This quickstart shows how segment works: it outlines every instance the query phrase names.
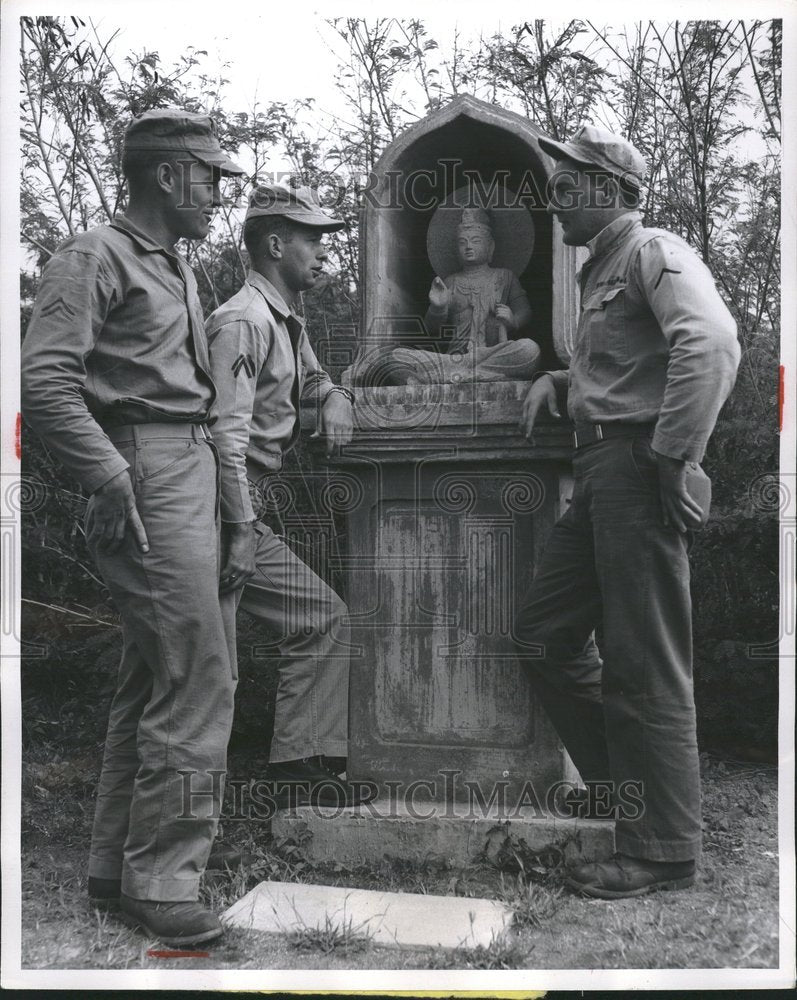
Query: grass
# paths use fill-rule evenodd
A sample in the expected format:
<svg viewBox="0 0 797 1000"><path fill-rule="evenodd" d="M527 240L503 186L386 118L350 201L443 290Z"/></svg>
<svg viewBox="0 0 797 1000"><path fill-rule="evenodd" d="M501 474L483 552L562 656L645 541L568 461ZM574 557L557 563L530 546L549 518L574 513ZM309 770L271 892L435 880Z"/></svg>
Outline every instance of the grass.
<svg viewBox="0 0 797 1000"><path fill-rule="evenodd" d="M525 882L520 876L513 892L509 893L505 900L513 909L513 922L515 926L524 929L543 927L553 919L562 907L564 900L564 890L561 885L549 886L535 882Z"/></svg>
<svg viewBox="0 0 797 1000"><path fill-rule="evenodd" d="M355 925L352 915L346 917L345 911L339 919L325 913L324 921L312 927L301 920L299 926L287 932L286 939L290 947L302 951L317 951L326 956L334 952L343 953L366 951L374 934L368 930L368 920Z"/></svg>
<svg viewBox="0 0 797 1000"><path fill-rule="evenodd" d="M527 967L530 950L524 943L513 938L507 932L491 940L489 945L477 947L463 952L461 956L466 968L472 969L489 970L495 969L508 970Z"/></svg>
<svg viewBox="0 0 797 1000"><path fill-rule="evenodd" d="M305 882L381 890L500 899L513 909L512 929L476 950L402 949L380 947L352 920L329 918L324 923L280 935L230 929L205 959L169 959L168 968L392 969L663 968L770 968L777 965L778 934L777 895L776 773L771 767L742 765L704 758L704 854L694 889L617 901L585 900L563 890L561 856L533 856L515 843L499 857L464 866L384 861L373 866L313 865L305 858L302 842L272 840L266 823L225 822L222 837L248 854L247 864L205 873L201 899L221 911L263 880ZM90 753L53 761L50 747L26 758L23 781L23 851L22 866L23 968L161 968L165 962L147 953L158 945L90 906L86 896L85 867L99 757Z"/></svg>

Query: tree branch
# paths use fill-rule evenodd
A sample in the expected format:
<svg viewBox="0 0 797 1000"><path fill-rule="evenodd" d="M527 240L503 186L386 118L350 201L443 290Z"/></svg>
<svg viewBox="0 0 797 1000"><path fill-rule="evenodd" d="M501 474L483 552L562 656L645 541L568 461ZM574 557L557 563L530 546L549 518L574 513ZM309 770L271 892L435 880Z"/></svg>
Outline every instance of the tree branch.
<svg viewBox="0 0 797 1000"><path fill-rule="evenodd" d="M122 627L117 623L104 620L55 605L48 604L27 598L22 597L21 602L48 609L63 614L70 615L84 619L98 625L118 629Z"/></svg>
<svg viewBox="0 0 797 1000"><path fill-rule="evenodd" d="M31 236L23 231L21 231L20 234L22 238L26 240L39 249L50 256L53 256L53 251L49 249Z"/></svg>
<svg viewBox="0 0 797 1000"><path fill-rule="evenodd" d="M34 98L28 70L28 63L24 40L27 33L23 27L20 41L22 70L31 111L31 119L44 166L60 210L68 229L70 237L76 234L68 211L65 204L59 187L55 179L50 161L46 151L41 131L41 117L37 118L33 112L34 106ZM43 115L43 102L40 102L42 115Z"/></svg>
<svg viewBox="0 0 797 1000"><path fill-rule="evenodd" d="M780 141L781 135L779 126L776 127L763 86L761 79L758 72L752 46L752 41L755 37L754 33L761 22L756 21L754 25L752 38L749 36L744 22L740 21L738 23L742 30L750 64L763 109L766 115L772 134Z"/></svg>
<svg viewBox="0 0 797 1000"><path fill-rule="evenodd" d="M40 46L34 38L33 42L39 53L43 66L52 86L54 95L59 97L59 109L72 135L76 150L80 155L97 192L101 204L109 220L114 216L97 173L80 137L78 128L68 106L69 102L64 99L63 90L53 71L46 54L42 51Z"/></svg>

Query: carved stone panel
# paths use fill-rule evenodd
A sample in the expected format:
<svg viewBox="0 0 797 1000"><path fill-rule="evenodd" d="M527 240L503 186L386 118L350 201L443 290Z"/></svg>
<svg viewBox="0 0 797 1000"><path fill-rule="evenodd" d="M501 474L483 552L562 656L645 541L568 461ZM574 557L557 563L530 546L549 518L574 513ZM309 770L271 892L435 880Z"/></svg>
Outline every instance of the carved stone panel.
<svg viewBox="0 0 797 1000"><path fill-rule="evenodd" d="M430 449L413 465L391 462L388 441L374 466L361 465L365 500L349 518L348 593L355 653L352 660L350 769L353 775L382 782L432 781L439 797L458 796L440 775L453 768L488 792L496 781L506 782L510 794L518 794L531 779L541 792L566 774L563 753L550 725L535 703L512 642L515 607L530 581L543 541L559 511L559 465L543 462L533 468L511 461L488 464L452 461Z"/></svg>

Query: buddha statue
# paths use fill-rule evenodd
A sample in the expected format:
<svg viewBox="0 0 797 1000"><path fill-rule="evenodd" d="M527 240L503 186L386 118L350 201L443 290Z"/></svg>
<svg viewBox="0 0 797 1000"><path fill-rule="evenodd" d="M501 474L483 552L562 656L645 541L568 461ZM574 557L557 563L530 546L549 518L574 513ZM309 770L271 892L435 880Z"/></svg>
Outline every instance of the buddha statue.
<svg viewBox="0 0 797 1000"><path fill-rule="evenodd" d="M425 323L430 335L439 338L444 330L452 330L452 335L446 353L439 354L421 349L397 348L392 351L394 381L410 384L531 379L539 364L540 348L529 338L509 339L510 335L524 334L530 326L531 312L529 301L515 274L510 269L490 267L495 245L489 217L485 210L465 208L457 232L457 250L463 269L442 279L437 275L431 285Z"/></svg>

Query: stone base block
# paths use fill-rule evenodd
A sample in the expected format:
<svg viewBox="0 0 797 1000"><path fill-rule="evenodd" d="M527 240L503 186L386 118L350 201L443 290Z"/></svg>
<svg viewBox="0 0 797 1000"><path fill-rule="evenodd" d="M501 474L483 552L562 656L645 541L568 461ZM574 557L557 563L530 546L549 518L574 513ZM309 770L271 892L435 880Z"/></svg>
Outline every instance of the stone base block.
<svg viewBox="0 0 797 1000"><path fill-rule="evenodd" d="M461 948L487 947L511 926L512 912L508 906L493 900L376 891L294 883L262 882L224 913L222 919L225 924L263 932L319 936L342 935L351 939L359 937L381 946L418 948L423 947Z"/></svg>
<svg viewBox="0 0 797 1000"><path fill-rule="evenodd" d="M521 857L544 853L552 849L562 850L567 864L607 859L614 853L614 824L606 821L564 819L552 816L541 817L531 809L515 811L510 818L497 812L473 817L455 813L459 807L442 804L427 805L411 813L399 804L377 801L366 806L341 810L310 807L278 812L272 820L272 835L278 838L289 837L300 843L305 854L310 860L355 865L381 862L384 858L423 863L464 865L482 860L495 861L504 852L516 850Z"/></svg>

